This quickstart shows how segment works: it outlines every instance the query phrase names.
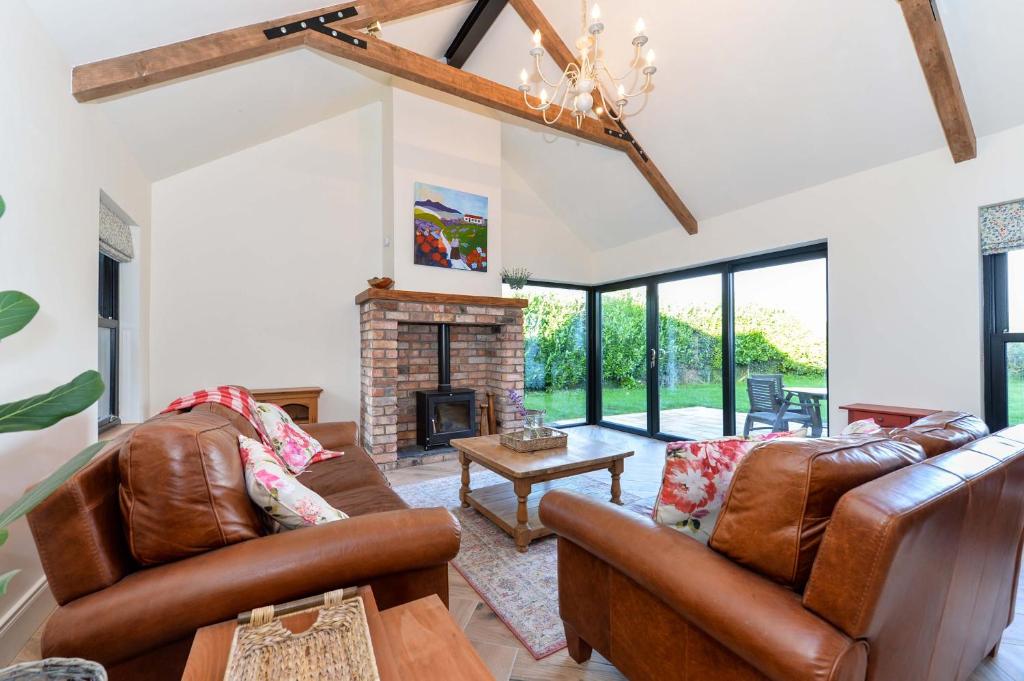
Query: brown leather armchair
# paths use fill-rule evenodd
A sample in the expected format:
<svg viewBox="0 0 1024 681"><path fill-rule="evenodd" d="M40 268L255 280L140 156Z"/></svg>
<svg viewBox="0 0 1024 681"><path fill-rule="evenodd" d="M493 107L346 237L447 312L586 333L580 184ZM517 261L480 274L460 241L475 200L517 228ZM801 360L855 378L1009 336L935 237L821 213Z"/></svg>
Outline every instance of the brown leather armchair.
<svg viewBox="0 0 1024 681"><path fill-rule="evenodd" d="M658 680L885 681L963 681L986 655L994 653L1012 615L1024 536L1024 426L977 440L957 434L938 436L930 424L929 444L942 438L963 448L920 460L851 487L823 520L798 513L796 523L785 521L787 503L772 503L796 495L808 506L818 505L847 481L835 473L854 462L866 470L879 461L879 451L894 453L894 440L824 441L802 445L780 440L755 450L760 462L742 462L709 546L620 508L570 492L551 492L541 502L541 520L558 534L560 610L573 660L584 662L595 648L632 681ZM792 582L764 569L753 547L773 547L777 555L810 557L809 580ZM771 478L754 495L740 478L744 469ZM748 523L729 523L728 514L747 515ZM918 447L909 436L898 445ZM984 435L975 418L970 429ZM748 532L748 547L736 541Z"/></svg>
<svg viewBox="0 0 1024 681"><path fill-rule="evenodd" d="M367 454L355 444L355 424L318 424L307 429L329 449L344 451L344 456L313 465L299 479L352 517L344 521L269 535L246 497L236 435L253 430L242 418L218 405L204 405L188 413L155 417L101 454L28 516L51 590L60 605L43 630L43 656L78 656L104 663L112 679L179 679L197 628L232 618L244 610L312 595L345 586L370 584L381 609L436 593L448 603L447 563L458 553L461 528L446 509L409 509L393 490ZM185 554L171 561L153 557L168 553Z"/></svg>

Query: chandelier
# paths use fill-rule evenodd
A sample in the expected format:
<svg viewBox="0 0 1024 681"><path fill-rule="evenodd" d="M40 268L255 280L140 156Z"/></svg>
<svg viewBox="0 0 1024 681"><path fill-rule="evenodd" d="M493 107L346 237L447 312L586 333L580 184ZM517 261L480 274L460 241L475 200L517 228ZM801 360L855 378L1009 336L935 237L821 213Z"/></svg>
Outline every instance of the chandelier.
<svg viewBox="0 0 1024 681"><path fill-rule="evenodd" d="M656 72L654 51L650 49L644 53L644 48L648 42L643 19L638 19L633 40L634 56L628 72L621 77L614 76L603 61L599 47L599 39L605 28L601 20L601 9L596 3L588 10L588 0L581 0L582 12L582 34L577 40L578 63L571 63L566 66L558 82L546 79L541 67L541 61L545 53L542 44L543 37L539 28L533 35L533 47L530 51L537 79L554 91L550 93L543 85L539 97L539 107L532 104L529 96L531 92L530 76L525 68L521 73L519 90L523 93L526 104L530 109L542 112L544 122L549 125L556 123L567 109L575 120L577 128L581 127L584 119L592 113L598 116L606 112L612 120L619 121L626 116L625 109L631 99L647 94L650 89L653 76Z"/></svg>

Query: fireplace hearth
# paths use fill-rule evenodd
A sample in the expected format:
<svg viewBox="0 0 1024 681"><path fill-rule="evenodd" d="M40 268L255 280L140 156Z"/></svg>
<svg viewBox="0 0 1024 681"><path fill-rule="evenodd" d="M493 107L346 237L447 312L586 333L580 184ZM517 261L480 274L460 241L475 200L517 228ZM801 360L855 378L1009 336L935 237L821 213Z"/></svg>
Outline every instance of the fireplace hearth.
<svg viewBox="0 0 1024 681"><path fill-rule="evenodd" d="M477 427L475 401L477 391L469 389L453 389L451 383L451 326L447 323L440 323L437 332L437 345L438 387L434 391L416 391L417 419L417 443L428 450L441 446L448 446L452 439L475 436Z"/></svg>

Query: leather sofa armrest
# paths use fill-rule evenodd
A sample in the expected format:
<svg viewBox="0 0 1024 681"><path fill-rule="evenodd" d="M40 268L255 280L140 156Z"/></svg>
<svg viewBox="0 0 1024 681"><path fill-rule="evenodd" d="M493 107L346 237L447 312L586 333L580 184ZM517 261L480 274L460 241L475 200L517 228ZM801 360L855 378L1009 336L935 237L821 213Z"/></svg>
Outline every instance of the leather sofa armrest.
<svg viewBox="0 0 1024 681"><path fill-rule="evenodd" d="M344 587L360 585L373 578L445 564L457 554L460 544L460 525L446 509L399 510L362 516L249 540L190 558L133 573L112 586L67 603L52 615L43 634L43 656L81 656L106 664L117 663L153 648L188 637L198 628L234 618L238 613L265 605L280 603Z"/></svg>
<svg viewBox="0 0 1024 681"><path fill-rule="evenodd" d="M858 681L866 678L867 646L850 638L803 607L799 595L740 566L689 537L622 508L569 491L553 491L544 496L539 510L542 523L556 532L560 541L568 540L633 580L685 619L774 681Z"/></svg>
<svg viewBox="0 0 1024 681"><path fill-rule="evenodd" d="M357 424L353 422L323 422L325 423L305 424L298 426L304 431L321 443L325 449L335 451L340 450L346 446L357 444Z"/></svg>

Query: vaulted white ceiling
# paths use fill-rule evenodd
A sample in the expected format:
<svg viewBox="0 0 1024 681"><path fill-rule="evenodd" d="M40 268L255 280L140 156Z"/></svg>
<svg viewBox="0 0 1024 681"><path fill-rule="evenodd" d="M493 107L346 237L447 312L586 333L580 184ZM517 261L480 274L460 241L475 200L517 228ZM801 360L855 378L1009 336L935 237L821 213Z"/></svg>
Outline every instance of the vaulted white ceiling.
<svg viewBox="0 0 1024 681"><path fill-rule="evenodd" d="M707 218L822 182L944 146L944 138L896 0L768 0L603 0L606 56L613 68L628 59L630 33L637 15L644 16L659 65L655 90L643 111L628 124L698 219ZM389 80L364 69L348 67L301 49L98 104L122 131L148 173L162 177L353 108L376 96ZM510 121L505 132L505 157L566 223L596 249L678 226L624 156L585 144L562 146L554 158L543 134ZM71 64L85 63L217 31L321 7L326 0L147 0L144 4L125 0L27 0ZM1024 3L1019 0L938 0L978 136L1024 123ZM528 61L529 33L512 8L506 8L465 68L511 86ZM439 59L473 5L468 2L385 26L383 38ZM536 0L569 45L580 31L578 0Z"/></svg>

